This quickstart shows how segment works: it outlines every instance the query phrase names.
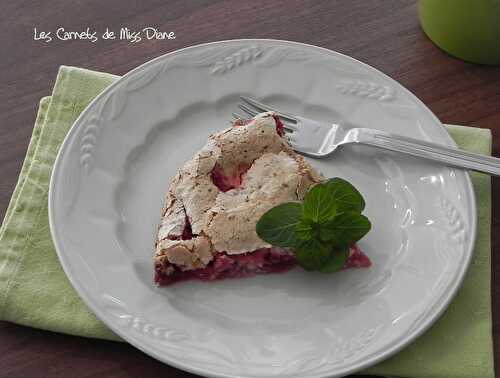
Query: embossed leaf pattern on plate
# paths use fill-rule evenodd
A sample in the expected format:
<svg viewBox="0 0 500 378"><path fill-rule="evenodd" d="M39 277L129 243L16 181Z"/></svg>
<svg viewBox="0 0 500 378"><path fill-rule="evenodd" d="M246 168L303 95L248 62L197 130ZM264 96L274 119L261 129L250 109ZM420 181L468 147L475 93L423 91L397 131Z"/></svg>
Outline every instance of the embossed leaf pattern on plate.
<svg viewBox="0 0 500 378"><path fill-rule="evenodd" d="M391 101L395 98L395 93L394 89L387 85L377 84L379 83L372 82L356 81L348 80L340 83L336 87L339 92L346 95L350 95L383 102Z"/></svg>
<svg viewBox="0 0 500 378"><path fill-rule="evenodd" d="M99 133L99 126L101 121L100 117L96 115L97 116L90 117L84 129L80 144L80 163L82 167L84 174L88 174L93 164L94 160L94 150L97 140Z"/></svg>
<svg viewBox="0 0 500 378"><path fill-rule="evenodd" d="M438 202L438 207L440 210L442 215L446 220L448 228L448 235L451 242L455 243L464 243L467 238L467 233L464 221L460 212L450 199L444 196L441 196Z"/></svg>
<svg viewBox="0 0 500 378"><path fill-rule="evenodd" d="M142 334L150 336L175 343L179 343L185 340L188 340L192 338L190 334L184 330L178 330L163 326L154 324L137 316L132 315L124 302L106 293L102 293L101 300L104 309L109 313L120 320L120 323L125 327L129 327Z"/></svg>
<svg viewBox="0 0 500 378"><path fill-rule="evenodd" d="M229 55L222 59L215 62L210 72L212 74L222 74L226 72L242 65L248 62L256 60L262 56L262 52L260 48L256 46L252 46L245 48L241 49Z"/></svg>

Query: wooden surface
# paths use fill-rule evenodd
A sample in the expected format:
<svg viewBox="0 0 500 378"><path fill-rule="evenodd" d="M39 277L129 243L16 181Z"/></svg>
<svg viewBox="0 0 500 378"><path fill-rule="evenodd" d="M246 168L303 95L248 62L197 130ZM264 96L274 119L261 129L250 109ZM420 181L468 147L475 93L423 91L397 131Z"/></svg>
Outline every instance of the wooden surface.
<svg viewBox="0 0 500 378"><path fill-rule="evenodd" d="M469 64L446 55L428 40L419 27L415 1L378 0L308 1L272 0L233 1L227 0L206 1L164 0L126 2L118 1L71 1L57 0L52 2L3 0L0 5L0 219L2 219L16 182L31 134L39 99L50 94L59 65L73 65L120 75L156 56L189 45L218 40L249 37L285 39L309 43L342 52L374 66L400 82L418 96L444 123L461 124L492 129L494 137L494 155L500 156L500 67L488 67ZM61 335L0 322L0 376L11 377L45 376L50 377L131 376L194 377L188 374L162 364L125 344L99 341ZM151 26L176 33L177 39L170 41L144 41L134 44L123 41L54 41L47 43L33 40L33 28L54 31L61 26L71 30L83 30L88 26L104 33L106 26L115 31L124 26L135 29ZM497 178L493 182L493 291L495 344L500 348L500 277L500 259L494 256L500 252L500 182ZM495 362L500 363L500 356L497 352Z"/></svg>

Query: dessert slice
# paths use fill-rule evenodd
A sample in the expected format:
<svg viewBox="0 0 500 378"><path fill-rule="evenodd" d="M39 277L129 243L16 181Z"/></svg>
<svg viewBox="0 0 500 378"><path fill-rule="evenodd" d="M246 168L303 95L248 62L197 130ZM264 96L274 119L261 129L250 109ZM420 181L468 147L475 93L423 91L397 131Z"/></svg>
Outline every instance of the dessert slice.
<svg viewBox="0 0 500 378"><path fill-rule="evenodd" d="M295 255L291 249L273 246L259 238L256 232L256 225L261 216L273 207L286 202L301 201L310 187L325 179L289 147L283 135L283 125L274 113L262 113L251 120L235 122L232 127L210 136L205 146L183 166L174 178L167 194L157 237L155 257L155 282L160 285L168 285L178 281L193 279L209 281L227 278L245 277L260 273L284 272L296 265ZM343 268L371 266L370 260L354 245Z"/></svg>

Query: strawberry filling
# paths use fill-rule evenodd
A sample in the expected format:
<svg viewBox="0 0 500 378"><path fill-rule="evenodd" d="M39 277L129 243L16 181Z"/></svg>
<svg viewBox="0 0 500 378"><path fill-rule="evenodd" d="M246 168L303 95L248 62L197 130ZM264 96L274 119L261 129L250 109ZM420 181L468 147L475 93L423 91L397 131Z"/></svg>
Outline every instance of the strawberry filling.
<svg viewBox="0 0 500 378"><path fill-rule="evenodd" d="M173 274L166 275L157 267L155 275L155 282L161 286L169 285L177 282L195 279L206 281L214 281L229 278L239 278L251 276L262 273L271 273L286 272L297 264L292 253L286 250L279 248L263 248L249 253L234 255L229 255L224 252L219 252L214 255L214 258L205 268L186 271L174 268Z"/></svg>
<svg viewBox="0 0 500 378"><path fill-rule="evenodd" d="M371 266L372 264L371 260L369 259L367 255L366 255L354 244L350 249L350 255L348 259L342 269L357 268L367 268Z"/></svg>
<svg viewBox="0 0 500 378"><path fill-rule="evenodd" d="M278 116L274 115L273 117L275 121L276 125L276 130L279 136L283 137L284 135L284 125Z"/></svg>
<svg viewBox="0 0 500 378"><path fill-rule="evenodd" d="M263 248L249 253L234 255L229 255L224 252L217 252L212 260L205 268L185 271L180 270L178 267L171 265L175 270L170 274L164 274L161 266L157 266L154 279L157 284L161 286L166 286L178 282L190 280L215 281L230 278L239 278L253 276L258 274L286 272L298 264L292 251L286 249L275 247L271 248ZM365 268L371 266L371 260L355 245L351 247L349 259L341 270L352 268Z"/></svg>
<svg viewBox="0 0 500 378"><path fill-rule="evenodd" d="M240 186L243 180L243 177L250 167L249 165L243 164L239 165L234 175L225 175L222 170L219 164L216 164L212 170L211 178L214 184L220 191L225 192Z"/></svg>
<svg viewBox="0 0 500 378"><path fill-rule="evenodd" d="M183 232L181 236L181 239L184 240L188 240L193 238L191 223L188 217L186 215L186 221Z"/></svg>
<svg viewBox="0 0 500 378"><path fill-rule="evenodd" d="M182 233L180 236L174 235L169 235L167 238L170 240L188 240L193 238L193 236L191 224L189 219L186 215L185 221L185 225Z"/></svg>
<svg viewBox="0 0 500 378"><path fill-rule="evenodd" d="M242 120L244 119L237 119L237 120L233 122L233 126L243 126L247 125L253 121L252 119Z"/></svg>

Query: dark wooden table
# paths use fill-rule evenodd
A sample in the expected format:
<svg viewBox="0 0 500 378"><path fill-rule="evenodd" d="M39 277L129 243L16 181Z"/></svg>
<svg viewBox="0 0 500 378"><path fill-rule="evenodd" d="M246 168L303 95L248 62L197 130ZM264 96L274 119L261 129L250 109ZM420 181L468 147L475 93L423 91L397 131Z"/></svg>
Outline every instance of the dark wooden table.
<svg viewBox="0 0 500 378"><path fill-rule="evenodd" d="M2 219L17 179L31 134L39 99L50 94L59 65L73 65L120 75L156 56L189 45L218 40L249 37L285 39L309 43L342 52L374 66L400 82L414 93L445 123L460 124L492 129L494 137L494 154L500 157L500 68L474 65L452 58L435 47L425 36L419 26L415 1L391 0L294 1L286 0L243 0L239 1L221 0L159 0L126 2L118 1L74 1L56 0L49 3L31 0L10 2L5 0L0 3L0 217ZM0 322L0 376L11 377L46 376L77 377L100 376L189 377L193 376L162 364L126 344L66 336ZM106 26L115 31L125 26L134 29L153 26L165 31L174 31L178 37L174 40L150 40L133 44L125 41L54 41L46 43L33 40L33 28L54 32L59 26L71 30L84 30L87 26L104 33ZM494 328L495 344L500 347L500 260L494 256L500 251L500 181L496 178L493 182L493 228L492 232ZM496 362L500 363L500 353L496 353Z"/></svg>

